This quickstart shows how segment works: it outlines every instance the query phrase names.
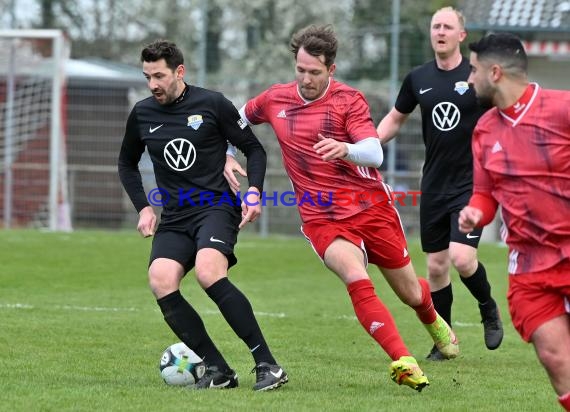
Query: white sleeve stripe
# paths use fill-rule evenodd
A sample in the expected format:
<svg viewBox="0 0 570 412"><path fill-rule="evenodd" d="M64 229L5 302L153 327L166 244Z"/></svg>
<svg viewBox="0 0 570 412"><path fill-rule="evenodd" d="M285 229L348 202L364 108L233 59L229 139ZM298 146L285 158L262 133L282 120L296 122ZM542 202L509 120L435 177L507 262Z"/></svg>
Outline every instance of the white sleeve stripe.
<svg viewBox="0 0 570 412"><path fill-rule="evenodd" d="M253 124L248 120L246 115L245 112L245 105L243 105L238 111L242 119L247 122L248 125L252 126Z"/></svg>
<svg viewBox="0 0 570 412"><path fill-rule="evenodd" d="M228 141L228 147L226 153L226 154L235 158L237 154L237 148L230 143ZM245 114L245 105L243 105L238 111L240 115L241 119L243 119L247 124L251 126L252 124L248 120ZM245 126L241 128L243 129Z"/></svg>

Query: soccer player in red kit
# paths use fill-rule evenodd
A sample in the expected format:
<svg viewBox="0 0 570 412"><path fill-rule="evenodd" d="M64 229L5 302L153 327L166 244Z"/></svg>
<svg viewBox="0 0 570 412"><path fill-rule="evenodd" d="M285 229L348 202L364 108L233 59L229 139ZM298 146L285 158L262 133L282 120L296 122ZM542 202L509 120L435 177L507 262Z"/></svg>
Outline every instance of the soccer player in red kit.
<svg viewBox="0 0 570 412"><path fill-rule="evenodd" d="M456 357L459 351L456 338L451 329L434 309L427 280L417 278L409 257L405 236L396 210L393 204L389 187L384 184L378 169L382 161L382 148L363 93L333 79L337 42L334 32L330 26L310 26L293 35L291 49L295 57L296 82L274 85L247 103L239 112L249 124L271 123L281 147L284 166L293 184L302 221L302 231L326 266L343 281L350 296L357 317L364 328L381 346L391 359L390 374L394 381L420 391L429 383L404 343L388 309L379 299L366 269L367 262L376 264L400 299L413 308L440 350L449 358ZM226 179L238 184L232 172L238 168L229 159L225 171ZM355 194L352 202L337 198L339 191Z"/></svg>
<svg viewBox="0 0 570 412"><path fill-rule="evenodd" d="M489 35L470 45L471 72L468 81L473 84L477 96L482 104L495 107L480 118L473 135L474 179L473 194L468 205L461 211L459 219L460 229L465 233L491 222L499 205L504 223L503 237L509 248L509 280L508 301L513 324L524 340L533 343L538 358L546 370L562 406L570 412L570 108L570 91L546 90L527 80L527 58L522 44L516 36L506 33Z"/></svg>

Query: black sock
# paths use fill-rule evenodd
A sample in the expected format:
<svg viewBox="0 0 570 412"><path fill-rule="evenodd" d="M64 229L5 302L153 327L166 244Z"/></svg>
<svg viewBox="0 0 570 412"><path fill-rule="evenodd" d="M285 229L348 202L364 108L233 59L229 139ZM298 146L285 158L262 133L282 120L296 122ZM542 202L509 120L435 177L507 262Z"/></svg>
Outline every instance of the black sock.
<svg viewBox="0 0 570 412"><path fill-rule="evenodd" d="M462 281L468 289L472 295L476 298L479 304L483 306L491 302L494 303L493 299L491 297L491 287L487 279L486 271L482 263L478 262L478 266L476 270L472 276L465 278L461 276L460 277Z"/></svg>
<svg viewBox="0 0 570 412"><path fill-rule="evenodd" d="M246 344L251 352L256 364L260 362L266 362L272 364L276 364L262 333L254 314L250 303L243 293L229 281L228 277L224 277L208 288L206 292L219 308L222 314L237 336L241 338Z"/></svg>
<svg viewBox="0 0 570 412"><path fill-rule="evenodd" d="M159 306L166 322L179 339L183 342L199 356L204 359L206 365L216 365L222 371L229 369L229 366L209 336L199 315L188 302L184 299L179 290L178 290L157 300Z"/></svg>
<svg viewBox="0 0 570 412"><path fill-rule="evenodd" d="M435 309L442 318L451 326L451 310L453 299L453 294L451 282L449 285L437 291L431 293L431 295L434 306Z"/></svg>

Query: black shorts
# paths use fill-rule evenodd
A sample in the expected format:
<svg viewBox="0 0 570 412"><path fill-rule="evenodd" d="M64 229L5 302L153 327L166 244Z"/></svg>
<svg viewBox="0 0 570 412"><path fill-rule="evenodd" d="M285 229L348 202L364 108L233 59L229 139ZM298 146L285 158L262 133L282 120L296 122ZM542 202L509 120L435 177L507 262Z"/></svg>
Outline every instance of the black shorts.
<svg viewBox="0 0 570 412"><path fill-rule="evenodd" d="M457 195L450 195L430 194L422 193L420 204L420 231L422 248L425 253L433 253L448 249L450 241L471 246L477 249L482 233L482 228L477 228L468 234L460 233L458 222L459 213L468 203L471 196L471 191L467 191Z"/></svg>
<svg viewBox="0 0 570 412"><path fill-rule="evenodd" d="M220 209L210 207L185 219L174 223L160 224L154 236L150 255L149 266L154 259L161 258L173 259L181 264L184 268L186 273L194 267L197 251L203 248L212 248L218 250L228 258L228 268L238 263L234 253L234 247L237 241L238 227L241 220L239 209L234 210Z"/></svg>

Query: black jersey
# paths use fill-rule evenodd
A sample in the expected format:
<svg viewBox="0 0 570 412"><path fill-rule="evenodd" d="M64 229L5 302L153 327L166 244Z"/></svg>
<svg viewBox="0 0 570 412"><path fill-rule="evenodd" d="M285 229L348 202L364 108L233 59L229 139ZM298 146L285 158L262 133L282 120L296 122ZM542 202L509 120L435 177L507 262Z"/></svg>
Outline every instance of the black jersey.
<svg viewBox="0 0 570 412"><path fill-rule="evenodd" d="M182 96L170 105L161 105L151 96L137 103L129 115L118 162L120 179L133 204L138 212L149 204L143 188L138 164L146 147L152 161L157 187L161 192L163 204L162 221L169 222L191 215L207 207L238 208L239 204L223 174L228 140L246 155L249 184L262 191L266 167L266 155L262 146L247 124L243 121L234 105L220 93L188 85Z"/></svg>
<svg viewBox="0 0 570 412"><path fill-rule="evenodd" d="M423 138L426 150L421 189L423 193L456 194L472 189L473 166L471 144L472 132L477 121L484 112L476 101L474 90L466 83L470 73L469 60L463 57L461 64L454 69L448 71L439 69L434 60L416 68L409 73L404 80L394 107L401 113L410 114L419 103L421 109Z"/></svg>

